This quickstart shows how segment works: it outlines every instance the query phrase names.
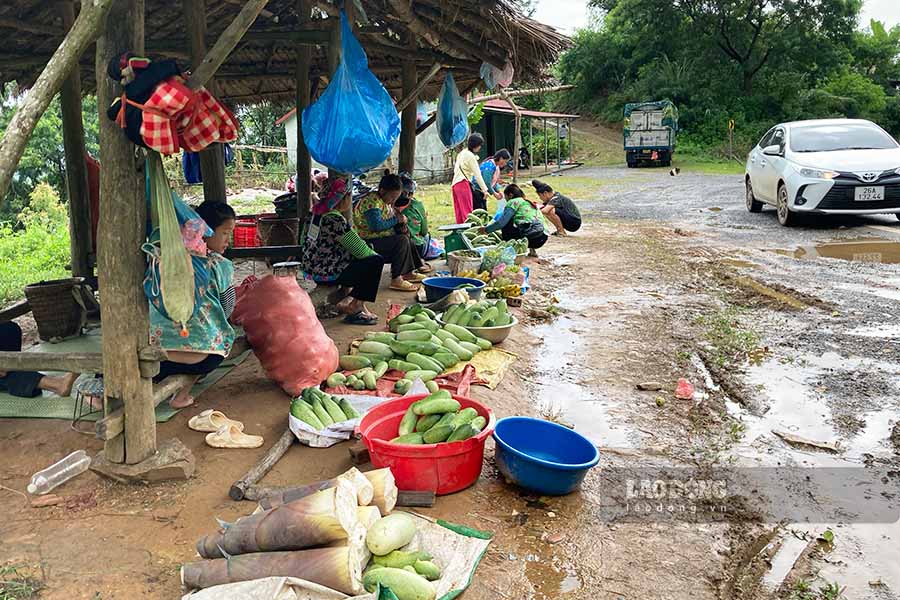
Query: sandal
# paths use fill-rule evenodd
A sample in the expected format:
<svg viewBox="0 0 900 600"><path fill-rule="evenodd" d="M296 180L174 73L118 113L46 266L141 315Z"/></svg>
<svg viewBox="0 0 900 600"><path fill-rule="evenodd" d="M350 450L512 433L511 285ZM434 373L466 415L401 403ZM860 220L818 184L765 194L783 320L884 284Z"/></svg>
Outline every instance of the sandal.
<svg viewBox="0 0 900 600"><path fill-rule="evenodd" d="M357 313L348 315L343 320L344 323L356 325L364 325L369 326L377 324L379 319L378 319L377 315L365 313L361 311Z"/></svg>
<svg viewBox="0 0 900 600"><path fill-rule="evenodd" d="M404 280L400 283L396 284L390 284L389 289L397 291L406 292L415 292L419 290L419 286L411 283L408 281Z"/></svg>
<svg viewBox="0 0 900 600"><path fill-rule="evenodd" d="M223 413L217 410L208 409L192 417L188 422L188 427L194 431L205 432L215 432L222 428L223 426L233 424L242 432L244 428L244 424L229 418Z"/></svg>
<svg viewBox="0 0 900 600"><path fill-rule="evenodd" d="M209 434L205 438L207 445L217 448L257 448L262 446L264 442L264 438L260 436L244 434L233 422L232 424L224 425L217 431Z"/></svg>
<svg viewBox="0 0 900 600"><path fill-rule="evenodd" d="M425 274L434 272L434 267L427 263L425 263L422 267L418 269L418 272L421 273Z"/></svg>
<svg viewBox="0 0 900 600"><path fill-rule="evenodd" d="M403 276L406 281L414 283L418 283L422 281L427 278L426 276L415 272L413 272Z"/></svg>

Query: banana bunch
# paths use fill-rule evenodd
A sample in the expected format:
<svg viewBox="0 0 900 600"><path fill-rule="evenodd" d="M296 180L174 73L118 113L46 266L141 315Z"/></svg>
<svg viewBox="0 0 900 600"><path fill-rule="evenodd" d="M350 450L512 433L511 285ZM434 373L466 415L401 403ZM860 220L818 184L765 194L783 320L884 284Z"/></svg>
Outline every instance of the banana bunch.
<svg viewBox="0 0 900 600"><path fill-rule="evenodd" d="M488 298L507 298L518 297L522 295L521 287L515 284L507 284L505 285L486 287L484 291Z"/></svg>
<svg viewBox="0 0 900 600"><path fill-rule="evenodd" d="M477 279L485 283L487 283L490 279L490 275L487 271L483 271L479 273L472 270L464 270L466 271L461 271L456 275L459 277Z"/></svg>

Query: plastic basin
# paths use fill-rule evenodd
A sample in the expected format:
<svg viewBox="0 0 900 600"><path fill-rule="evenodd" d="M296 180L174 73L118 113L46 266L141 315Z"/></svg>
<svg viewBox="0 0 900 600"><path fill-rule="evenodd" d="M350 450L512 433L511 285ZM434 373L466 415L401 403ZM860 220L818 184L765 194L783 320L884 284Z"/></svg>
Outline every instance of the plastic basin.
<svg viewBox="0 0 900 600"><path fill-rule="evenodd" d="M481 297L482 291L486 284L478 279L459 277L430 277L423 280L422 284L425 288L426 294L426 302L431 303L435 302L443 298L463 284L471 284L472 287L466 289L471 299L477 299Z"/></svg>
<svg viewBox="0 0 900 600"><path fill-rule="evenodd" d="M518 324L517 318L513 316L510 324L502 326L488 327L473 327L465 326L463 327L478 337L488 340L493 344L498 344L503 342L509 335L513 327ZM443 312L435 316L439 324L444 325L443 316Z"/></svg>
<svg viewBox="0 0 900 600"><path fill-rule="evenodd" d="M599 453L593 443L578 433L560 425L544 420L526 417L508 417L497 422L493 437L496 443L495 457L498 468L507 480L529 490L545 495L565 495L578 489L587 471L599 462Z"/></svg>
<svg viewBox="0 0 900 600"><path fill-rule="evenodd" d="M439 495L449 494L465 489L476 482L481 473L485 442L494 429L495 419L492 411L484 405L471 399L453 395L463 408L472 407L487 420L487 425L477 436L457 442L419 445L392 444L388 441L396 437L400 421L410 404L425 397L425 395L415 395L385 402L369 410L360 421L357 431L369 452L371 461L376 468L389 467L394 475L398 488L407 491L432 491Z"/></svg>

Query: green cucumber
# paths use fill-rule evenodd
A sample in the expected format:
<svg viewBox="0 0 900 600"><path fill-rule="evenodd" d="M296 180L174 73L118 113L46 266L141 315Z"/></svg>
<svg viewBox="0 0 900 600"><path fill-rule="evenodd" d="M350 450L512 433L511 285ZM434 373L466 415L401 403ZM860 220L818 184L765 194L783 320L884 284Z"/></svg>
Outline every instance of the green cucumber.
<svg viewBox="0 0 900 600"><path fill-rule="evenodd" d="M364 379L359 379L353 384L353 389L359 391L366 389L368 389Z"/></svg>
<svg viewBox="0 0 900 600"><path fill-rule="evenodd" d="M407 393L413 384L413 381L403 378L398 380L395 384L394 389L395 392L403 395Z"/></svg>
<svg viewBox="0 0 900 600"><path fill-rule="evenodd" d="M397 370L405 373L406 372L420 369L419 365L402 360L398 359L394 359L388 362L390 369Z"/></svg>
<svg viewBox="0 0 900 600"><path fill-rule="evenodd" d="M404 342L413 341L419 341L423 342L427 341L431 341L432 334L426 329L422 329L420 330L415 330L399 332L396 336L396 341Z"/></svg>
<svg viewBox="0 0 900 600"><path fill-rule="evenodd" d="M429 581L435 581L441 578L441 570L436 564L426 559L418 559L413 565L415 571L420 575Z"/></svg>
<svg viewBox="0 0 900 600"><path fill-rule="evenodd" d="M375 371L369 371L365 373L362 379L365 389L371 390L375 390L377 387L377 377Z"/></svg>
<svg viewBox="0 0 900 600"><path fill-rule="evenodd" d="M441 390L413 404L413 412L418 415L441 414L449 412L454 413L459 410L460 406L459 402L451 397L449 393L445 390Z"/></svg>
<svg viewBox="0 0 900 600"><path fill-rule="evenodd" d="M344 355L340 357L339 362L340 367L345 370L356 370L371 366L372 362L367 358L356 355Z"/></svg>
<svg viewBox="0 0 900 600"><path fill-rule="evenodd" d="M322 404L325 409L334 422L338 423L346 420L346 416L337 403L329 395L321 399Z"/></svg>
<svg viewBox="0 0 900 600"><path fill-rule="evenodd" d="M478 431L469 424L463 424L452 431L452 432L445 441L450 442L461 441L477 435Z"/></svg>
<svg viewBox="0 0 900 600"><path fill-rule="evenodd" d="M431 414L420 417L417 422L415 428L415 432L422 433L422 435L438 423L436 422L441 421L442 415L438 414Z"/></svg>
<svg viewBox="0 0 900 600"><path fill-rule="evenodd" d="M358 352L355 356L359 356L368 359L374 366L377 362L389 360L390 359L381 354L377 354L367 353Z"/></svg>
<svg viewBox="0 0 900 600"><path fill-rule="evenodd" d="M335 387L346 384L347 377L343 373L337 372L329 376L326 381L326 385L329 387Z"/></svg>
<svg viewBox="0 0 900 600"><path fill-rule="evenodd" d="M471 326L476 327L480 327L484 326L486 322L493 321L497 317L499 313L496 308L492 306L493 307L488 308L477 317L471 324Z"/></svg>
<svg viewBox="0 0 900 600"><path fill-rule="evenodd" d="M376 378L376 379L382 377L386 373L389 368L389 365L387 361L380 361L375 364L373 368Z"/></svg>
<svg viewBox="0 0 900 600"><path fill-rule="evenodd" d="M376 342L386 343L386 344L395 339L395 334L387 332L368 332L365 336L365 340L378 341Z"/></svg>
<svg viewBox="0 0 900 600"><path fill-rule="evenodd" d="M494 327L506 326L512 323L512 316L508 313L500 313L494 322Z"/></svg>
<svg viewBox="0 0 900 600"><path fill-rule="evenodd" d="M319 431L324 428L324 426L315 414L310 405L301 399L297 399L292 402L291 407L291 415L305 423L317 431Z"/></svg>
<svg viewBox="0 0 900 600"><path fill-rule="evenodd" d="M425 324L418 322L411 322L406 324L398 326L397 333L409 331L424 330L426 329Z"/></svg>
<svg viewBox="0 0 900 600"><path fill-rule="evenodd" d="M413 411L411 405L405 413L398 427L398 435L402 436L414 432L418 420L418 416ZM405 381L401 379L397 382Z"/></svg>
<svg viewBox="0 0 900 600"><path fill-rule="evenodd" d="M428 316L432 319L436 318L436 313L432 310L428 308L423 306L422 309L422 313Z"/></svg>
<svg viewBox="0 0 900 600"><path fill-rule="evenodd" d="M445 347L458 357L459 360L464 361L468 361L472 359L474 355L469 351L462 347L459 343L452 340L446 340L445 343Z"/></svg>
<svg viewBox="0 0 900 600"><path fill-rule="evenodd" d="M453 420L455 419L458 413L448 412L442 415L440 419L434 426L443 425L452 425Z"/></svg>
<svg viewBox="0 0 900 600"><path fill-rule="evenodd" d="M422 437L425 444L430 444L445 442L453 432L452 426L448 425L444 425L440 427L433 427L424 433Z"/></svg>
<svg viewBox="0 0 900 600"><path fill-rule="evenodd" d="M477 411L471 407L467 407L456 414L452 423L451 423L455 428L468 423L475 419L478 415Z"/></svg>
<svg viewBox="0 0 900 600"><path fill-rule="evenodd" d="M415 371L410 371L405 374L405 377L412 381L419 379L424 383L432 380L439 374L435 371L431 370L417 370Z"/></svg>
<svg viewBox="0 0 900 600"><path fill-rule="evenodd" d="M408 551L396 550L384 556L373 556L372 561L374 565L384 567L401 568L414 565L416 561L430 561L432 557L428 552L422 551Z"/></svg>
<svg viewBox="0 0 900 600"><path fill-rule="evenodd" d="M411 573L401 568L383 567L368 571L363 580L363 585L366 591L372 593L380 586L384 588L390 588L397 600L435 600L436 592L432 584L416 573Z"/></svg>
<svg viewBox="0 0 900 600"><path fill-rule="evenodd" d="M400 444L405 444L420 445L424 443L423 436L421 433L414 433L416 432L408 434L399 436L392 439L389 443Z"/></svg>
<svg viewBox="0 0 900 600"><path fill-rule="evenodd" d="M346 398L341 398L339 401L339 406L345 415L346 419L350 420L358 418L361 416L358 411L354 408Z"/></svg>
<svg viewBox="0 0 900 600"><path fill-rule="evenodd" d="M428 341L396 341L391 343L391 348L397 355L406 356L411 353L415 353L427 355L431 355L437 352L442 346Z"/></svg>
<svg viewBox="0 0 900 600"><path fill-rule="evenodd" d="M414 364L418 365L419 368L423 370L431 370L439 373L443 371L444 368L441 363L428 356L414 352L407 355L407 361Z"/></svg>
<svg viewBox="0 0 900 600"><path fill-rule="evenodd" d="M418 315L423 312L424 308L421 304L416 303L406 307L401 314L412 316L414 317Z"/></svg>
<svg viewBox="0 0 900 600"><path fill-rule="evenodd" d="M506 299L502 299L497 301L494 305L498 310L498 314L502 315L504 314L508 314L508 307Z"/></svg>
<svg viewBox="0 0 900 600"><path fill-rule="evenodd" d="M446 323L453 315L454 313L458 311L461 306L462 305L456 304L450 306L443 312L441 316L441 320Z"/></svg>
<svg viewBox="0 0 900 600"><path fill-rule="evenodd" d="M393 352L388 344L383 343L371 340L365 340L359 344L359 352L365 354L370 354L382 356L384 360L390 360L393 356Z"/></svg>
<svg viewBox="0 0 900 600"><path fill-rule="evenodd" d="M458 342L458 338L451 333L445 330L446 329L442 329L435 332L435 336L441 339L442 343L446 341L447 339L451 339Z"/></svg>
<svg viewBox="0 0 900 600"><path fill-rule="evenodd" d="M462 341L467 341L471 343L475 343L476 336L463 327L458 325L447 324L444 329L448 331Z"/></svg>
<svg viewBox="0 0 900 600"><path fill-rule="evenodd" d="M334 421L323 405L320 399L316 398L312 404L312 409L317 417L322 423L324 427L328 427L334 423Z"/></svg>
<svg viewBox="0 0 900 600"><path fill-rule="evenodd" d="M449 351L443 351L435 354L429 358L435 362L439 363L445 369L449 369L459 362L458 356Z"/></svg>
<svg viewBox="0 0 900 600"><path fill-rule="evenodd" d="M438 330L440 326L437 322L432 320L429 318L425 317L424 320L416 321L415 324L421 325L425 329L433 333Z"/></svg>
<svg viewBox="0 0 900 600"><path fill-rule="evenodd" d="M478 431L483 430L487 423L486 418L482 416L478 416L472 420L469 424Z"/></svg>
<svg viewBox="0 0 900 600"><path fill-rule="evenodd" d="M426 389L431 393L437 392L440 389L438 385L435 381L432 380L430 381L425 382Z"/></svg>
<svg viewBox="0 0 900 600"><path fill-rule="evenodd" d="M460 318L457 322L459 326L466 327L473 319L477 319L478 314L479 314L477 309L473 308L474 309L467 310Z"/></svg>
<svg viewBox="0 0 900 600"><path fill-rule="evenodd" d="M493 344L489 340L482 338L476 336L476 343L479 347L483 351L492 349Z"/></svg>
<svg viewBox="0 0 900 600"><path fill-rule="evenodd" d="M351 374L351 375L347 377L345 384L346 387L352 387L356 382L359 379L357 375Z"/></svg>
<svg viewBox="0 0 900 600"><path fill-rule="evenodd" d="M430 339L429 341L434 344L438 346L440 348L443 344L443 340L435 335L433 334Z"/></svg>
<svg viewBox="0 0 900 600"><path fill-rule="evenodd" d="M467 350L473 354L473 355L478 353L482 350L477 344L465 341L460 341L458 345Z"/></svg>
<svg viewBox="0 0 900 600"><path fill-rule="evenodd" d="M415 322L422 322L422 323L433 320L430 316L424 313L420 313L416 315L415 316Z"/></svg>

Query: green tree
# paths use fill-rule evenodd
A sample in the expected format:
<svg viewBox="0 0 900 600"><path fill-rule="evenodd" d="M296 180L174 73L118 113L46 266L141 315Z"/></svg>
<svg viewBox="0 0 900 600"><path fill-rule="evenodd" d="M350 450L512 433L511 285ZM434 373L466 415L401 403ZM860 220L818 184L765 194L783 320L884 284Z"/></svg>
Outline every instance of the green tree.
<svg viewBox="0 0 900 600"><path fill-rule="evenodd" d="M898 58L900 54L900 25L895 26L888 31L882 22L872 19L868 31L856 31L853 38L853 46L852 50L855 68L863 75L883 86L887 86L893 81L900 79L900 62Z"/></svg>

